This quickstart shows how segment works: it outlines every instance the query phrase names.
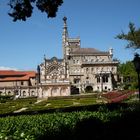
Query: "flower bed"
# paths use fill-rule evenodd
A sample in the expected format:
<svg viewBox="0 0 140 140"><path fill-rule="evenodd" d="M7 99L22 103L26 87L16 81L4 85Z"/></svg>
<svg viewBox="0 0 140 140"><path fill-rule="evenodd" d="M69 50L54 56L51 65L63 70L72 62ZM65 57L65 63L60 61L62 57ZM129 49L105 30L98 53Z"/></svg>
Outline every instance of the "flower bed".
<svg viewBox="0 0 140 140"><path fill-rule="evenodd" d="M130 95L135 94L135 91L113 91L115 92L111 91L113 92L109 92L107 93L102 95L102 97L106 98L107 99L109 103L120 102L128 98Z"/></svg>

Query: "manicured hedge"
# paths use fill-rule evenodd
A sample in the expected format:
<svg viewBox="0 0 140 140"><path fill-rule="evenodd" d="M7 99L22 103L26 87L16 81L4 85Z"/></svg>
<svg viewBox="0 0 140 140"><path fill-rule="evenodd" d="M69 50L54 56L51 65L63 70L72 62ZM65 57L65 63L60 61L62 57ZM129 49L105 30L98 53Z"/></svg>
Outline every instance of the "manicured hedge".
<svg viewBox="0 0 140 140"><path fill-rule="evenodd" d="M113 139L120 139L131 138L135 139L140 136L139 129L140 116L139 105L131 105L124 109L122 108L113 111L109 111L109 110L106 106L102 107L99 108L98 111L79 111L66 113L54 113L38 115L31 115L25 116L27 115L0 118L0 139L2 140L6 139L11 140L50 140L65 139L70 140L87 139L91 138L96 140L108 138Z"/></svg>

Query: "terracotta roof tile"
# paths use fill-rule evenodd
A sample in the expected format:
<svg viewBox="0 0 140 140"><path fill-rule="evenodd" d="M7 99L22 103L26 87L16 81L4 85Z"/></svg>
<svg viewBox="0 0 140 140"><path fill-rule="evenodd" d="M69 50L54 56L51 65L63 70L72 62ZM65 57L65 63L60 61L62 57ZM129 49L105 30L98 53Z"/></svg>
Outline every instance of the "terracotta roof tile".
<svg viewBox="0 0 140 140"><path fill-rule="evenodd" d="M3 80L3 82L10 81L22 81L29 80L31 78L35 78L36 74L36 72L34 71L21 71L7 70L0 70L0 79L1 83Z"/></svg>

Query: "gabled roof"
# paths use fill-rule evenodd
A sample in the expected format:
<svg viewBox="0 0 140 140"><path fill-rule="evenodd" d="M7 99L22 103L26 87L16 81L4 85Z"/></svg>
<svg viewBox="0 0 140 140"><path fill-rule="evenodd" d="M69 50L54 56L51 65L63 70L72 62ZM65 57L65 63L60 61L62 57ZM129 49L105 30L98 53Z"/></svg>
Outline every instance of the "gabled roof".
<svg viewBox="0 0 140 140"><path fill-rule="evenodd" d="M63 60L64 59L60 59L54 56L55 57L53 57L50 59L45 59L46 62L54 62L52 61L62 62Z"/></svg>
<svg viewBox="0 0 140 140"><path fill-rule="evenodd" d="M6 82L11 81L26 81L30 79L31 78L35 78L36 74L36 72L34 71L21 71L7 70L0 70L0 80L1 82L5 82L8 81Z"/></svg>
<svg viewBox="0 0 140 140"><path fill-rule="evenodd" d="M106 55L110 53L106 52L100 51L94 48L79 48L75 50L71 53L74 54L88 54L101 55L99 54L103 55L104 54L105 55L106 53Z"/></svg>

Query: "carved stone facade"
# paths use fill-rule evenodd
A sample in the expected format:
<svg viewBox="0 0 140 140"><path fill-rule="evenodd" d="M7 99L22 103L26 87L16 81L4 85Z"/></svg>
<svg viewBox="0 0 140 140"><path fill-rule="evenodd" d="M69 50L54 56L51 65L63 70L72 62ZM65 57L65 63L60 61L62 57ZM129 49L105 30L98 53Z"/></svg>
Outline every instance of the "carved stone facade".
<svg viewBox="0 0 140 140"><path fill-rule="evenodd" d="M68 75L66 69L65 61L61 59L57 59L56 57L51 58L53 59L48 59L44 58L44 62L38 67L38 77L39 75L38 83L39 81L38 86L40 87L39 96L41 98L53 96L66 96L70 95L70 84Z"/></svg>
<svg viewBox="0 0 140 140"><path fill-rule="evenodd" d="M42 96L53 96L70 95L70 91L71 87L74 87L78 89L80 93L84 92L105 91L103 90L109 91L114 90L112 89L116 88L117 82L117 71L118 61L114 60L113 59L113 49L111 48L110 47L109 51L104 52L93 48L81 48L80 38L69 38L67 27L67 18L65 17L63 18L64 24L62 37L63 59L58 59L54 57L50 59L46 59L46 57L44 57L44 61L43 63L39 65L38 71L39 75L39 83L40 87L42 84ZM53 91L55 88L55 92Z"/></svg>

